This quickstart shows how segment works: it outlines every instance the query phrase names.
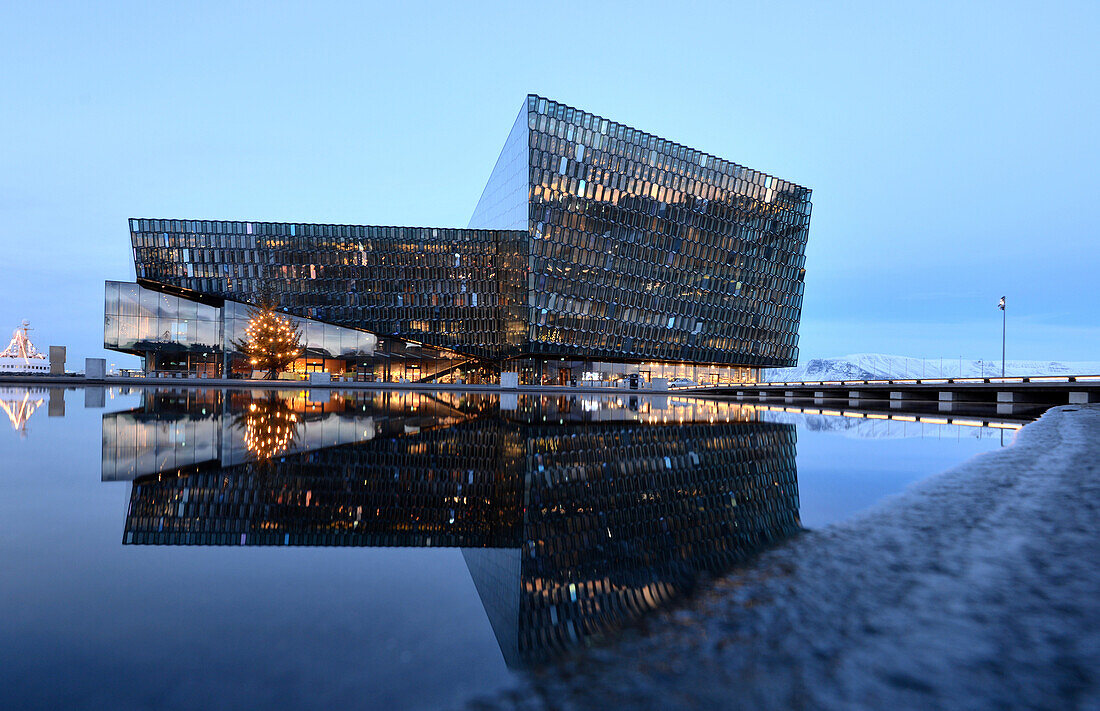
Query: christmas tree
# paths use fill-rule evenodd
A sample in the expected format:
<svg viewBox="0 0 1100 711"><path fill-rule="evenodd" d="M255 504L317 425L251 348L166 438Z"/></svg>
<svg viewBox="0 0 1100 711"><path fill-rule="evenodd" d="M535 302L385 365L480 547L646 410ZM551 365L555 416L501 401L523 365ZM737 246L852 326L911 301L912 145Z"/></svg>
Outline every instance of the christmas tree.
<svg viewBox="0 0 1100 711"><path fill-rule="evenodd" d="M249 308L249 321L245 331L245 338L233 342L234 347L242 354L248 358L254 370L267 371L267 379L274 379L279 371L284 369L303 353L300 345L301 333L289 318L276 312L277 305L270 293L261 292L258 304Z"/></svg>

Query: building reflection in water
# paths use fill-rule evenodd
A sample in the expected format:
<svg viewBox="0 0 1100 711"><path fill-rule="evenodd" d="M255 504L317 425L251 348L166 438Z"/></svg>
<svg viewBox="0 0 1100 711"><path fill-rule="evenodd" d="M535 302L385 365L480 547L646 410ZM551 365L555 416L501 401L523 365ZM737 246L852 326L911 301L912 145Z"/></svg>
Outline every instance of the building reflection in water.
<svg viewBox="0 0 1100 711"><path fill-rule="evenodd" d="M149 395L142 409L104 416L104 479L133 479L124 544L460 547L507 663L513 667L536 663L605 635L691 590L702 578L731 568L767 545L799 530L794 425L761 421L752 407L703 401L674 404L663 398L494 396L465 394L385 393L326 394L315 400L303 392L268 395L231 391Z"/></svg>

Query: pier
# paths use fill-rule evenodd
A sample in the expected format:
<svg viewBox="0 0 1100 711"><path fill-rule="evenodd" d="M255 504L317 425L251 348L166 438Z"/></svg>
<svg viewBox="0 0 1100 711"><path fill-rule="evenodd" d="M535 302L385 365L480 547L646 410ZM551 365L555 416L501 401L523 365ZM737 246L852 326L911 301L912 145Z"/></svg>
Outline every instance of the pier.
<svg viewBox="0 0 1100 711"><path fill-rule="evenodd" d="M699 395L733 397L739 400L811 400L817 403L842 400L851 402L888 404L891 408L909 407L914 404L938 403L941 409L947 410L957 404L979 404L996 405L999 410L1011 411L1014 406L1050 406L1095 403L1100 402L1100 375L1080 375L1074 376L995 377L983 378L938 378L747 383L713 386L676 388L677 392Z"/></svg>

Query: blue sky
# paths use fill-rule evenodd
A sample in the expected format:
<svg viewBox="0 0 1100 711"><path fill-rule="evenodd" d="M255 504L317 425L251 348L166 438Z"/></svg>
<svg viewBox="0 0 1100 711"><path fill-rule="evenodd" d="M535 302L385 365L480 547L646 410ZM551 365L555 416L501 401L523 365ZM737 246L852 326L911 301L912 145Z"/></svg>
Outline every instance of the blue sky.
<svg viewBox="0 0 1100 711"><path fill-rule="evenodd" d="M68 343L71 366L102 353L102 281L133 276L126 221L129 216L380 224L465 226L525 94L536 92L810 187L814 192L801 342L803 359L864 351L1000 359L999 295L1009 296L1009 358L1100 360L1100 292L1095 285L1100 152L1100 3L942 3L484 3L79 3L4 3L0 15L0 333L31 318L37 344Z"/></svg>

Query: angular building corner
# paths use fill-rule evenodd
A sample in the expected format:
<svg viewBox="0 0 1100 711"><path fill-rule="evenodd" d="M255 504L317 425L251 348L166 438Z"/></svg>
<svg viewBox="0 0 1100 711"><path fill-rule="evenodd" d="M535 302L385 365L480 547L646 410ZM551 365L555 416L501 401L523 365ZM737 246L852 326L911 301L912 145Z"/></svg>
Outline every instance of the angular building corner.
<svg viewBox="0 0 1100 711"><path fill-rule="evenodd" d="M700 384L754 380L760 368L796 365L811 194L809 189L568 106L532 94L524 100L466 229L147 219L129 221L138 284L107 283L105 346L145 357L146 370L247 374L231 345L244 331L246 305L262 284L275 292L284 310L301 324L307 351L292 370L352 373L364 380L494 382L501 371L519 372L523 384L616 383L625 378L683 378Z"/></svg>

